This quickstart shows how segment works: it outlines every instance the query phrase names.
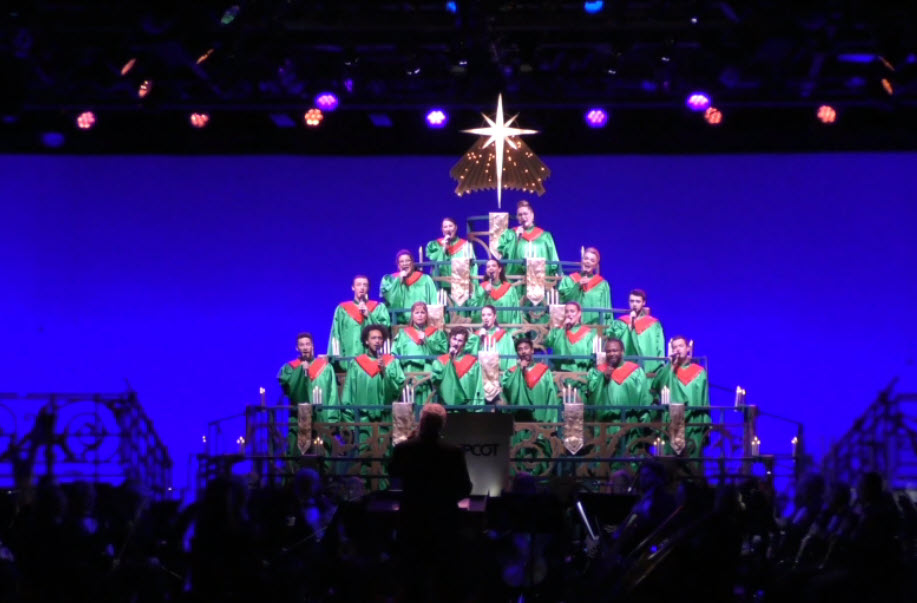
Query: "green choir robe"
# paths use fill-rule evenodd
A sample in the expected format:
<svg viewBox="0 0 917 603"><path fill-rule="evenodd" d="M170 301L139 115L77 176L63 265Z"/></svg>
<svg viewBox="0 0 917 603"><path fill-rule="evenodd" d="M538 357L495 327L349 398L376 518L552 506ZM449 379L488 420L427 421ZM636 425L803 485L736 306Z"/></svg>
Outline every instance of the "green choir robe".
<svg viewBox="0 0 917 603"><path fill-rule="evenodd" d="M670 391L670 403L683 404L687 406L685 414L686 423L702 424L710 423L709 404L709 390L706 370L699 364L693 362L674 371L671 364L666 364L657 371L651 386L651 393L654 399L658 401L663 387L667 386ZM703 450L707 432L707 428L699 425L692 427L686 427L686 454L700 456Z"/></svg>
<svg viewBox="0 0 917 603"><path fill-rule="evenodd" d="M551 371L545 363L538 363L532 366L523 369L517 364L502 374L501 381L503 392L507 405L522 408L529 406L560 405L556 387ZM515 412L516 420L523 421L554 422L558 421L558 413L556 409L538 409L526 411Z"/></svg>
<svg viewBox="0 0 917 603"><path fill-rule="evenodd" d="M467 258L472 260L471 269L471 275L478 274L475 262L476 258L473 244L464 239L457 239L452 245L444 246L442 238L428 242L426 249L427 260L446 263L432 267L431 277L444 277L448 280L440 281L434 281L437 286L447 291L451 290L451 284L448 279L451 275L451 260L458 258Z"/></svg>
<svg viewBox="0 0 917 603"><path fill-rule="evenodd" d="M623 342L625 355L632 356L666 357L665 340L661 323L658 319L647 314L643 314L637 318L633 327L630 315L624 315L617 318L609 327L607 331L608 335L619 339ZM647 373L655 373L665 361L659 360L646 360L639 362Z"/></svg>
<svg viewBox="0 0 917 603"><path fill-rule="evenodd" d="M554 360L554 371L586 371L595 363L594 343L596 336L594 329L586 325L580 324L568 330L563 328L554 328L549 331L544 341L545 346L551 349L553 355L584 355L590 357L582 359Z"/></svg>
<svg viewBox="0 0 917 603"><path fill-rule="evenodd" d="M434 282L429 276L419 271L415 271L403 280L398 272L386 275L382 279L380 290L381 294L387 305L391 310L402 309L409 310L415 302L421 301L431 305L437 303L437 294ZM410 320L410 311L397 313L395 319L398 324L408 324Z"/></svg>
<svg viewBox="0 0 917 603"><path fill-rule="evenodd" d="M606 365L602 364L590 370L587 377L587 402L590 406L603 409L608 407L609 411L599 410L596 416L599 421L641 421L644 413L636 410L628 411L624 417L620 412L611 409L622 406L648 406L651 402L648 380L644 371L634 362L626 361L613 370L611 377L607 381L604 373Z"/></svg>
<svg viewBox="0 0 917 603"><path fill-rule="evenodd" d="M337 340L339 344L340 357L352 357L360 355L364 350L361 337L363 328L368 324L378 324L389 326L390 322L389 312L385 304L370 300L365 303L369 314L368 319L360 313L357 302L351 301L344 302L338 305L334 314L328 345L328 354L333 355L333 341Z"/></svg>
<svg viewBox="0 0 917 603"><path fill-rule="evenodd" d="M404 373L399 362L390 354L382 356L384 369L380 369L376 359L365 353L354 359L347 368L342 397L342 406L359 405L373 405L386 406L400 398L405 380ZM358 413L361 421L382 421L390 418L390 412L383 409L362 410ZM351 410L347 410L343 413L345 421L353 421L353 414Z"/></svg>
<svg viewBox="0 0 917 603"><path fill-rule="evenodd" d="M581 276L578 271L570 275L566 276L562 279L557 288L560 299L562 303L577 302L583 308L596 308L611 309L611 291L609 283L600 275L594 275L584 284L580 285ZM583 311L581 321L585 324L598 324L603 313L588 311Z"/></svg>
<svg viewBox="0 0 917 603"><path fill-rule="evenodd" d="M522 409L513 413L516 422L557 422L559 418L557 409L547 409L525 410L525 407L549 405L560 406L555 383L551 371L545 363L538 363L523 370L518 364L501 375L503 394L508 406ZM549 459L552 455L551 443L548 439L540 435L534 438L534 442L523 448L519 446L532 438L531 432L526 429L514 430L511 446L517 451L510 458L527 459ZM534 475L543 475L550 467L550 460L538 462L520 460L512 464L516 472L526 471Z"/></svg>
<svg viewBox="0 0 917 603"><path fill-rule="evenodd" d="M441 402L446 405L485 405L481 366L476 357L470 354L465 353L453 360L448 354L443 354L432 362L432 379L437 389Z"/></svg>
<svg viewBox="0 0 917 603"><path fill-rule="evenodd" d="M518 324L522 322L521 310L500 310L501 307L519 307L521 302L519 293L520 289L505 281L494 287L491 281L484 281L482 285L476 288L476 292L480 291L477 296L478 306L491 305L497 307L497 322L501 324ZM478 322L481 316L478 314Z"/></svg>
<svg viewBox="0 0 917 603"><path fill-rule="evenodd" d="M333 368L326 357L314 358L307 369L303 369L301 359L296 359L283 365L278 374L278 379L285 394L294 405L305 402L311 404L313 397L313 388L318 387L322 392L322 406L339 406L339 400L337 383ZM291 410L289 421L288 446L290 454L297 455L298 412L295 408ZM341 420L341 413L339 409L323 410L321 406L313 405L313 421L336 422Z"/></svg>
<svg viewBox="0 0 917 603"><path fill-rule="evenodd" d="M484 347L486 338L490 337L496 350L500 357L500 367L501 371L505 371L517 363L517 357L512 336L506 330L497 326L488 330L483 327L477 330L472 334L466 347L467 352L473 355L477 355L480 350Z"/></svg>
<svg viewBox="0 0 917 603"><path fill-rule="evenodd" d="M559 260L552 234L536 226L518 235L514 229L508 229L504 231L498 243L498 250L503 260L524 260L528 257L544 258L549 262L546 267L546 275L551 276L563 273L559 264L550 264ZM507 264L506 269L506 275L523 275L527 272L524 263L518 264Z"/></svg>
<svg viewBox="0 0 917 603"><path fill-rule="evenodd" d="M420 331L412 326L401 329L396 337L392 347L392 353L399 358L402 368L406 372L431 372L432 359L423 360L415 359L401 359L400 356L438 356L448 351L448 339L444 331L435 327L428 327L423 330L424 338L420 338ZM416 403L422 404L426 402L429 395L432 391L432 385L429 380L414 389Z"/></svg>

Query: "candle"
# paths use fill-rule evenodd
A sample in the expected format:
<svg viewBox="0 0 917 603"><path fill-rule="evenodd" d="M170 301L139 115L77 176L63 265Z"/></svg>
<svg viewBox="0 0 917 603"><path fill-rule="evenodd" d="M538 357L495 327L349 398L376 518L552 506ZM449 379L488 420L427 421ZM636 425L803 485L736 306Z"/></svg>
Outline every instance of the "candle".
<svg viewBox="0 0 917 603"><path fill-rule="evenodd" d="M206 435L202 435L202 440L204 452L205 454L208 452L207 447L207 439Z"/></svg>
<svg viewBox="0 0 917 603"><path fill-rule="evenodd" d="M792 448L792 456L796 458L797 450L798 439L795 435L791 440Z"/></svg>
<svg viewBox="0 0 917 603"><path fill-rule="evenodd" d="M423 248L424 247L420 246L418 248L418 262L423 262Z"/></svg>
<svg viewBox="0 0 917 603"><path fill-rule="evenodd" d="M339 356L340 354L340 346L339 341L337 338L333 338L332 341L332 355L335 356Z"/></svg>
<svg viewBox="0 0 917 603"><path fill-rule="evenodd" d="M738 407L744 405L745 399L745 395L746 391L740 386L737 386L736 389L735 402L735 406Z"/></svg>
<svg viewBox="0 0 917 603"><path fill-rule="evenodd" d="M239 453L243 455L245 454L245 440L243 436L241 436L237 439L237 443L239 446Z"/></svg>
<svg viewBox="0 0 917 603"><path fill-rule="evenodd" d="M758 456L760 453L760 441L758 437L754 436L751 441L751 452L753 456Z"/></svg>
<svg viewBox="0 0 917 603"><path fill-rule="evenodd" d="M661 404L666 405L670 404L670 390L668 386L664 386L661 391L660 400Z"/></svg>
<svg viewBox="0 0 917 603"><path fill-rule="evenodd" d="M259 389L259 393L261 398L261 405L264 406L266 405L266 391L264 387L260 387Z"/></svg>
<svg viewBox="0 0 917 603"><path fill-rule="evenodd" d="M584 248L584 246L581 246L581 259L583 258L585 253Z"/></svg>

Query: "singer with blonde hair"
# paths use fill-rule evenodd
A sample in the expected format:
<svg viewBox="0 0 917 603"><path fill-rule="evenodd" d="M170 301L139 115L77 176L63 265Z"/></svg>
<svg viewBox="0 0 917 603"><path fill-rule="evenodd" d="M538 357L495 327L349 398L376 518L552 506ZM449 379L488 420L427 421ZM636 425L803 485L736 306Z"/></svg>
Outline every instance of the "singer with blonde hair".
<svg viewBox="0 0 917 603"><path fill-rule="evenodd" d="M611 309L611 290L609 282L600 275L600 252L594 247L588 247L583 251L580 270L564 277L558 285L557 290L562 302L574 301L587 308L604 308ZM586 324L598 324L603 313L591 311L585 311L581 320Z"/></svg>

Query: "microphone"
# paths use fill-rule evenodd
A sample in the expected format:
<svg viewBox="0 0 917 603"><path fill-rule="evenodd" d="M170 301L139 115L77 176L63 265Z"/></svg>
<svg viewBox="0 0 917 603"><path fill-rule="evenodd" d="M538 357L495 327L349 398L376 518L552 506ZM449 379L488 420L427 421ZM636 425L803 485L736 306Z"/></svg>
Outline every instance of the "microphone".
<svg viewBox="0 0 917 603"><path fill-rule="evenodd" d="M631 330L635 330L635 324L637 317L637 312L632 310L630 313L631 320L631 324L630 326Z"/></svg>
<svg viewBox="0 0 917 603"><path fill-rule="evenodd" d="M458 351L457 347L455 346L450 346L449 353L450 357L453 358L455 357Z"/></svg>

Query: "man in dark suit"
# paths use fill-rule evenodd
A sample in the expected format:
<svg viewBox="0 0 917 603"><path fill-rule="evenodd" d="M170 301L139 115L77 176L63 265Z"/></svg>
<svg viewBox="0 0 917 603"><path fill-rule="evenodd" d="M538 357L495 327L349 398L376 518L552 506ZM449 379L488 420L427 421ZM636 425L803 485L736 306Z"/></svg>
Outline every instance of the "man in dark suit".
<svg viewBox="0 0 917 603"><path fill-rule="evenodd" d="M440 404L428 404L423 407L417 435L395 446L389 468L390 476L401 483L403 491L400 507L399 542L405 569L405 582L409 600L445 600L458 594L453 585L458 570L459 546L458 530L459 516L458 502L471 494L472 486L462 448L441 441L440 435L446 420L446 409Z"/></svg>

